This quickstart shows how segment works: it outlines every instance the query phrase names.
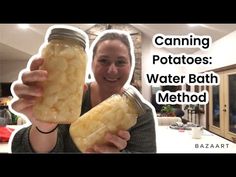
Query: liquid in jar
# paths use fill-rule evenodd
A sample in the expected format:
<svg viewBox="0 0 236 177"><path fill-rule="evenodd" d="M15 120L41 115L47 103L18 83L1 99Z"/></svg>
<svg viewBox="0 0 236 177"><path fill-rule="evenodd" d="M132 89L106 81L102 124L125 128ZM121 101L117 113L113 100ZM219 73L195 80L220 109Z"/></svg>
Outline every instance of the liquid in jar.
<svg viewBox="0 0 236 177"><path fill-rule="evenodd" d="M133 89L129 88L130 89L126 89L122 95L117 94L113 95L96 106L86 113L81 116L81 117L71 124L70 129L70 134L73 140L77 147L81 152L85 152L89 148L93 147L93 145L98 144L104 144L105 142L104 136L108 132L115 133L119 130L127 130L136 124L137 120L137 117L145 113L145 108L139 96L135 93Z"/></svg>

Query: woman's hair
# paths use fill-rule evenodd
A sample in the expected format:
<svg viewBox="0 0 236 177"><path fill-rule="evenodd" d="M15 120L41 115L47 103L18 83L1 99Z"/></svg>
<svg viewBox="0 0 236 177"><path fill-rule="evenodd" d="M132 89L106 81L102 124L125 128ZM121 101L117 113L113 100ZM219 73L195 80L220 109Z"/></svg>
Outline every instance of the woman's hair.
<svg viewBox="0 0 236 177"><path fill-rule="evenodd" d="M131 55L130 50L131 52L130 42L127 36L127 35L116 32L107 32L109 33L105 33L102 37L101 36L95 45L93 49L93 54L92 58L94 59L94 57L97 51L97 49L100 43L107 40L118 40L120 41L128 48L130 60L131 62Z"/></svg>

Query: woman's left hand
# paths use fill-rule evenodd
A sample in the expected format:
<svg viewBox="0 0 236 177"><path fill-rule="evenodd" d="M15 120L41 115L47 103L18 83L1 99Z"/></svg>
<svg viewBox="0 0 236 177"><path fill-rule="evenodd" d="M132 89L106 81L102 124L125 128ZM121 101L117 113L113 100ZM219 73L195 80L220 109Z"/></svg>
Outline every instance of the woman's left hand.
<svg viewBox="0 0 236 177"><path fill-rule="evenodd" d="M127 144L127 142L130 138L130 133L127 131L123 130L119 130L117 134L113 134L109 133L106 134L105 139L107 142L106 144L100 145L94 145L94 147L92 148L90 148L86 151L89 152L106 153L119 152L126 148Z"/></svg>

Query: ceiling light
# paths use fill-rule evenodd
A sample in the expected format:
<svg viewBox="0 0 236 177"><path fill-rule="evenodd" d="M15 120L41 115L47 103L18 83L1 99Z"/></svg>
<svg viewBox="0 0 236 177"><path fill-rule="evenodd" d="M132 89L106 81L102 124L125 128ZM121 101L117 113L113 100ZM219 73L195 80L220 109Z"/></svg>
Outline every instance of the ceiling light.
<svg viewBox="0 0 236 177"><path fill-rule="evenodd" d="M193 27L207 27L207 25L201 24L188 24L188 26Z"/></svg>
<svg viewBox="0 0 236 177"><path fill-rule="evenodd" d="M29 24L18 24L18 27L22 29L28 29L29 28Z"/></svg>
<svg viewBox="0 0 236 177"><path fill-rule="evenodd" d="M201 24L188 24L188 26L192 27L201 26Z"/></svg>

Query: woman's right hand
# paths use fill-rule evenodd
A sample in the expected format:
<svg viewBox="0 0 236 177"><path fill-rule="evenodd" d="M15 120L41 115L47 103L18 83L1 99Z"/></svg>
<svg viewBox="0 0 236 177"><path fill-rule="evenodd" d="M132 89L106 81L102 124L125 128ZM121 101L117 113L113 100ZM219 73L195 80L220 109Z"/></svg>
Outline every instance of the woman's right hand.
<svg viewBox="0 0 236 177"><path fill-rule="evenodd" d="M13 83L13 89L15 93L15 94L19 99L15 101L11 104L12 109L27 116L30 121L41 130L46 132L56 126L56 124L52 123L47 123L40 121L37 120L33 114L33 107L35 104L37 99L42 96L43 92L43 88L41 86L43 81L46 81L47 79L48 74L46 70L40 70L40 65L41 67L44 61L42 58L35 58L32 62L30 66L30 71L26 71L26 69L22 74L22 79L21 77L22 82L15 81L15 83Z"/></svg>

